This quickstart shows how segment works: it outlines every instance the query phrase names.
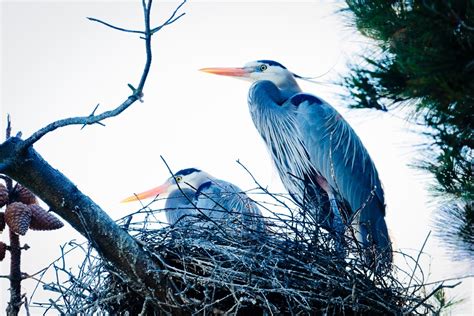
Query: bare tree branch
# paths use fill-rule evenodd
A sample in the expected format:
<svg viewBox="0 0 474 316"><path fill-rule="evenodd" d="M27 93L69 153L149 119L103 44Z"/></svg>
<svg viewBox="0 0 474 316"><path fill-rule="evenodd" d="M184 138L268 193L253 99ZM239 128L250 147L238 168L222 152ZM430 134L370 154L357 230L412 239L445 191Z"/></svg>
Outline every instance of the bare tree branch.
<svg viewBox="0 0 474 316"><path fill-rule="evenodd" d="M149 0L147 5L144 0L142 2L143 7L145 24L145 43L146 53L147 57L143 73L138 86L134 93L139 92L140 98L142 95L142 91L152 62L151 39L152 35L150 31L150 12L152 1L153 0Z"/></svg>
<svg viewBox="0 0 474 316"><path fill-rule="evenodd" d="M125 32L142 34L146 34L145 33L144 31L132 30L119 27L113 25L98 19L90 17L87 17L88 20L99 23L114 29L117 30Z"/></svg>
<svg viewBox="0 0 474 316"><path fill-rule="evenodd" d="M124 102L116 108L112 110L104 112L98 115L85 116L68 118L59 120L51 123L37 131L27 139L23 143L20 149L24 150L32 145L48 133L53 131L61 127L72 125L89 125L97 123L108 118L116 116L120 114L137 100L140 98L134 93Z"/></svg>
<svg viewBox="0 0 474 316"><path fill-rule="evenodd" d="M133 92L127 99L114 109L95 115L95 110L90 116L75 117L63 119L51 123L37 131L23 142L19 149L24 150L32 145L48 133L65 126L72 125L89 125L96 124L106 119L117 116L120 114L143 96L143 89L148 76L152 60L151 39L152 35L158 31L163 27L171 24L184 15L184 13L175 18L178 11L186 2L185 0L176 8L168 20L160 26L152 30L150 24L150 15L152 3L152 0L147 1L142 1L144 15L145 27L145 31L135 31L119 28L94 18L87 18L90 20L104 24L114 29L126 32L131 32L143 34L145 40L146 60L142 74L137 88L134 88L130 83L129 86ZM6 167L0 164L1 169Z"/></svg>
<svg viewBox="0 0 474 316"><path fill-rule="evenodd" d="M168 20L161 25L152 29L151 32L151 34L153 34L160 30L164 27L173 23L183 16L185 15L185 13L181 13L180 15L175 18L175 17L177 13L180 9L187 1L188 0L183 0L181 4L176 8L172 14L168 19Z"/></svg>

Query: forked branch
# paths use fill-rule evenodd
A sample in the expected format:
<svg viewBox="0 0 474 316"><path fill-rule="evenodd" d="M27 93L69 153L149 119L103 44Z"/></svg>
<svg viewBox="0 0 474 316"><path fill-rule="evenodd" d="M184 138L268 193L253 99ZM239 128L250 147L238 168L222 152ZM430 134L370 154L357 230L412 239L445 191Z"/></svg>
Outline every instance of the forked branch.
<svg viewBox="0 0 474 316"><path fill-rule="evenodd" d="M140 80L136 89L130 83L129 86L132 90L132 94L124 101L114 109L95 115L94 111L91 115L78 117L73 117L59 120L51 123L37 131L23 142L19 149L22 151L31 146L48 133L65 126L72 125L90 125L99 123L104 120L119 115L143 96L143 89L150 70L152 59L151 39L154 33L173 23L186 14L182 13L176 16L178 12L186 2L188 0L183 0L181 4L176 8L168 19L164 23L157 27L152 28L150 24L150 17L152 0L147 1L142 1L145 22L143 31L126 29L112 25L99 19L88 17L89 20L105 25L113 29L125 32L142 34L145 41L146 60Z"/></svg>

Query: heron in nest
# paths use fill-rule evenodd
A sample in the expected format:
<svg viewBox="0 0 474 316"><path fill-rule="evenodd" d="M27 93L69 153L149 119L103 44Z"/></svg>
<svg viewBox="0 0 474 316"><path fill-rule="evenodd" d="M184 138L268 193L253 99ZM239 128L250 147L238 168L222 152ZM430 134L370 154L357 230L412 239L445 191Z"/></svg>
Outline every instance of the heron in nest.
<svg viewBox="0 0 474 316"><path fill-rule="evenodd" d="M251 230L263 232L265 228L265 224L260 210L255 203L237 186L229 182L214 177L204 171L194 168L189 168L178 171L161 185L142 193L136 194L125 199L121 202L128 202L140 200L153 197L167 197L165 205L165 213L167 220L170 225L193 222L208 227L215 224L220 225L226 225L232 223L242 225L247 230Z"/></svg>

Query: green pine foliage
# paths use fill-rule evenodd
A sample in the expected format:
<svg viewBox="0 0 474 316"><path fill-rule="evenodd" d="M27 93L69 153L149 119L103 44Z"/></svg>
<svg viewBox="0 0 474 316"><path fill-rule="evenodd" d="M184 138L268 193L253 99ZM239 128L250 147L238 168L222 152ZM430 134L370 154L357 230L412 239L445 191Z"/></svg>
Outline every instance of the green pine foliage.
<svg viewBox="0 0 474 316"><path fill-rule="evenodd" d="M435 190L438 196L443 196L442 205L436 224L439 235L448 238L447 243L454 250L472 258L474 254L474 203L473 175L474 147L473 127L474 119L474 0L346 0L356 28L364 35L376 41L381 53L365 58L365 62L351 66L351 74L343 80L351 95L354 108L372 108L380 110L389 110L398 104L404 104L411 109L416 119L428 127L428 135L431 142L426 145L426 159L418 165L431 172L436 180Z"/></svg>

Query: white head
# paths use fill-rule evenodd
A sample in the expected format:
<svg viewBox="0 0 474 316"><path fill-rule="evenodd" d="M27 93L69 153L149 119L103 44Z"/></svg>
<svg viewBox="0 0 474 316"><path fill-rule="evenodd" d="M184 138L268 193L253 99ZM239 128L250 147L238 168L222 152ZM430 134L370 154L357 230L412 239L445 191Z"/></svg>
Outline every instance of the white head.
<svg viewBox="0 0 474 316"><path fill-rule="evenodd" d="M196 190L204 183L215 178L205 172L195 168L189 168L178 171L172 177L168 178L163 184L153 189L128 197L121 202L127 202L140 200L152 197L156 197L159 195L165 197L174 190L178 190L178 184L181 189L189 189Z"/></svg>
<svg viewBox="0 0 474 316"><path fill-rule="evenodd" d="M252 82L266 80L273 82L280 90L287 91L291 91L296 93L301 91L295 79L300 77L289 71L286 67L279 63L271 60L259 60L250 62L239 68L204 68L199 70L201 71L214 74L227 76L247 80Z"/></svg>

